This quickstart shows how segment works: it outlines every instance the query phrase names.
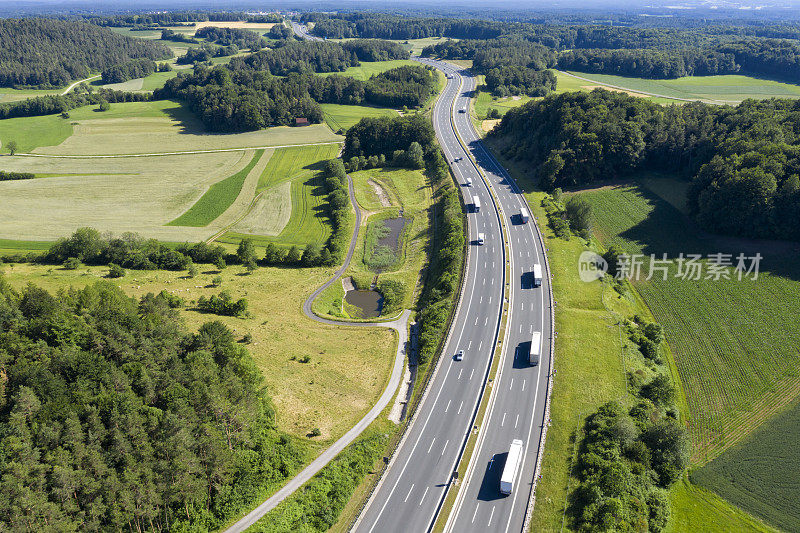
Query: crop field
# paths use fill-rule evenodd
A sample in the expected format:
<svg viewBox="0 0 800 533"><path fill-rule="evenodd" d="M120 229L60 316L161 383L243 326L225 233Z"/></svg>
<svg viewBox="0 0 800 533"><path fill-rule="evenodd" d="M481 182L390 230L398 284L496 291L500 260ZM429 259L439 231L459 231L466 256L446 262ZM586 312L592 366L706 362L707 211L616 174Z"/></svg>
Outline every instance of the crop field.
<svg viewBox="0 0 800 533"><path fill-rule="evenodd" d="M367 117L371 118L376 117L393 116L397 116L396 110L391 109L365 106L330 104L321 104L325 122L333 131L347 130L361 119Z"/></svg>
<svg viewBox="0 0 800 533"><path fill-rule="evenodd" d="M185 272L151 271L128 271L125 277L113 281L129 294L138 297L150 292L170 291L184 299L187 304L180 312L188 328L195 330L206 321L219 320L229 326L238 338L248 333L252 335L252 343L246 345L264 375L269 392L277 410L278 428L302 438L313 428L320 427L322 435L314 441L330 442L339 437L367 412L380 395L388 379L394 359L396 341L393 332L386 330L326 326L308 319L302 312L302 303L312 291L329 278L333 271L329 268L299 269L260 268L249 275L242 275L242 267L229 267L220 272L200 266L201 273L193 279L185 278ZM107 267L85 267L72 271L46 266L19 264L4 266L5 278L17 289L31 282L53 291L72 286L81 287L101 279L107 272ZM223 289L229 290L234 298L246 297L253 317L244 319L202 314L193 309L192 302L201 296L209 297ZM218 275L222 277L221 288L211 287L211 279ZM301 362L306 355L309 362Z"/></svg>
<svg viewBox="0 0 800 533"><path fill-rule="evenodd" d="M0 103L14 102L15 101L24 100L32 97L56 94L60 94L64 91L60 89L16 89L9 87L0 87Z"/></svg>
<svg viewBox="0 0 800 533"><path fill-rule="evenodd" d="M251 147L255 148L284 145L342 141L342 137L334 134L327 125L321 124L302 127L275 127L257 131L233 134L215 134L207 132L202 124L189 109L177 101L160 100L148 102L114 103L107 112L97 112L97 106L87 106L70 111L70 119L62 119L57 115L17 118L0 121L0 140L4 145L13 140L17 141L21 151L52 155L87 155L134 154Z"/></svg>
<svg viewBox="0 0 800 533"><path fill-rule="evenodd" d="M658 272L649 282L643 279L634 283L657 319L663 326L681 378L689 409L686 420L695 447L692 459L697 464L703 464L743 438L776 412L800 395L800 298L800 277L797 248L726 239L702 238L696 234L683 214L669 203L643 187L621 186L580 193L592 205L597 235L604 245L616 245L628 252L676 258L679 253L708 255L721 252L751 256L760 251L763 257L758 278L707 279L707 270L699 280L676 278L677 268L673 262L666 282Z"/></svg>
<svg viewBox="0 0 800 533"><path fill-rule="evenodd" d="M696 76L665 80L656 80L600 74L589 74L576 72L574 74L588 79L637 91L642 91L676 98L695 99L723 103L736 104L747 98L761 99L774 97L781 98L800 98L800 86L770 80L738 75ZM581 80L569 81L582 86L588 83ZM566 77L560 75L559 82Z"/></svg>
<svg viewBox="0 0 800 533"><path fill-rule="evenodd" d="M739 444L690 475L693 483L715 491L727 500L756 515L785 531L800 531L800 480L797 475L800 458L800 448L796 444L800 435L800 403L796 403L765 423Z"/></svg>
<svg viewBox="0 0 800 533"><path fill-rule="evenodd" d="M365 81L374 75L400 66L409 65L419 65L415 62L410 60L391 60L387 61L367 62L361 62L359 66L348 67L344 72L328 73L319 73L320 76L329 76L333 74L348 76L360 80Z"/></svg>
<svg viewBox="0 0 800 533"><path fill-rule="evenodd" d="M198 201L179 217L167 225L174 226L190 226L197 227L206 226L217 218L230 207L239 196L245 184L245 181L264 154L264 150L256 150L247 166L231 176L213 184L209 188ZM253 173L255 177L260 175L260 168L259 171Z"/></svg>
<svg viewBox="0 0 800 533"><path fill-rule="evenodd" d="M319 173L322 161L336 157L340 147L336 144L277 148L261 173L255 187L255 194L260 195L245 216L233 226L231 230L218 240L223 243L237 243L245 236L252 236L257 246L264 246L269 242L285 246L297 245L303 247L310 243L322 244L329 238L331 231L324 206L326 199Z"/></svg>
<svg viewBox="0 0 800 533"><path fill-rule="evenodd" d="M204 228L169 227L164 225L189 209L211 185L244 168L253 158L252 151L226 152L131 158L105 158L99 159L4 156L3 170L29 172L52 177L29 180L0 182L0 195L3 207L0 211L0 238L28 240L53 240L71 233L78 227L93 226L99 230L117 233L128 231L140 232L143 236L178 242L202 240L219 230L224 217ZM260 161L265 165L266 156Z"/></svg>

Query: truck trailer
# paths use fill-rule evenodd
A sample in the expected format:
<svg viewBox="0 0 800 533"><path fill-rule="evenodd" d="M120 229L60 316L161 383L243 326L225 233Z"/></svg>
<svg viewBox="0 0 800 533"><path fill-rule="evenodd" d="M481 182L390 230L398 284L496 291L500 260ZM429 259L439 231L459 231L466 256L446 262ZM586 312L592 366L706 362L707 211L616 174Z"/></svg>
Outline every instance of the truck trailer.
<svg viewBox="0 0 800 533"><path fill-rule="evenodd" d="M529 214L527 209L523 207L523 208L520 209L520 215L519 213L520 220L523 224L528 223L529 219Z"/></svg>
<svg viewBox="0 0 800 533"><path fill-rule="evenodd" d="M523 447L523 442L518 439L514 439L511 444L500 480L500 492L505 495L509 495L513 492L514 484L518 472L522 457Z"/></svg>
<svg viewBox="0 0 800 533"><path fill-rule="evenodd" d="M480 210L481 205L479 197L475 194L472 198L473 204L473 208L474 212L479 212Z"/></svg>
<svg viewBox="0 0 800 533"><path fill-rule="evenodd" d="M541 265L537 263L533 267L533 287L540 287L542 284L542 272Z"/></svg>
<svg viewBox="0 0 800 533"><path fill-rule="evenodd" d="M532 338L531 344L529 352L529 361L530 365L538 365L539 363L541 348L541 332L537 331L533 333Z"/></svg>

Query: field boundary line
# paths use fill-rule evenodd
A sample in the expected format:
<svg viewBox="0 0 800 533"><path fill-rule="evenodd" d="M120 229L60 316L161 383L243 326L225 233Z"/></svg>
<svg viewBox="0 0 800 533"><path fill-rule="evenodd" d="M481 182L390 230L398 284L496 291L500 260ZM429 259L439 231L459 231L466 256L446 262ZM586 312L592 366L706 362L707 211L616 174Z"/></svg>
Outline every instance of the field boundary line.
<svg viewBox="0 0 800 533"><path fill-rule="evenodd" d="M233 152L251 150L261 150L296 147L341 144L345 141L325 141L321 142L292 144L280 145L228 148L199 150L193 150L169 152L140 153L132 154L110 154L88 155L49 154L27 153L15 153L14 156L27 157L54 158L116 158L139 157L146 157L199 154L210 153Z"/></svg>

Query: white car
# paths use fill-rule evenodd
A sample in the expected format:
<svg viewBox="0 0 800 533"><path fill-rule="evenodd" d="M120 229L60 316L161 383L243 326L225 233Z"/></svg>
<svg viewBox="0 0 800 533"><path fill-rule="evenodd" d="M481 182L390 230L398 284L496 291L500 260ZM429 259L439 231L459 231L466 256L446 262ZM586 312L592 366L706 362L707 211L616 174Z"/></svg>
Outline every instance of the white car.
<svg viewBox="0 0 800 533"><path fill-rule="evenodd" d="M464 352L463 350L459 350L455 355L454 357L456 361L460 361L463 360Z"/></svg>

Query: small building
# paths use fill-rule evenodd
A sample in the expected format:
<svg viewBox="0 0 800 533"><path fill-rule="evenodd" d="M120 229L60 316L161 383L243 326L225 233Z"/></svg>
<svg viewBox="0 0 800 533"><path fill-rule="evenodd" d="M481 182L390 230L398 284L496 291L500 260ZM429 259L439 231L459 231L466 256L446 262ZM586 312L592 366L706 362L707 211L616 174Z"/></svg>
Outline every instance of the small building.
<svg viewBox="0 0 800 533"><path fill-rule="evenodd" d="M308 119L303 117L297 117L295 120L295 126L306 126L310 125L310 123Z"/></svg>

